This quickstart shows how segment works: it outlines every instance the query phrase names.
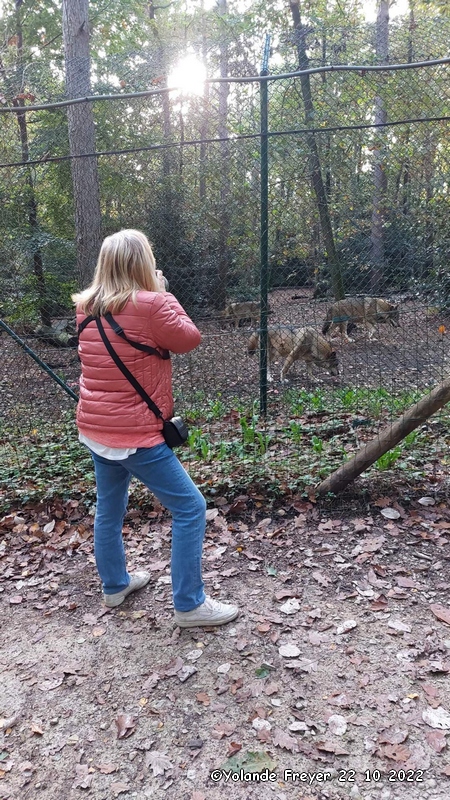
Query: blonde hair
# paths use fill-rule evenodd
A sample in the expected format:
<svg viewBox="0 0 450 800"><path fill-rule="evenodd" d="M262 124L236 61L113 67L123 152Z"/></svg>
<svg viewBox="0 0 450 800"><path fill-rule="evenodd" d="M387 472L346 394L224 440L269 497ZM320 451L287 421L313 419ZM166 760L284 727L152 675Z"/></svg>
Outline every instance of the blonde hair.
<svg viewBox="0 0 450 800"><path fill-rule="evenodd" d="M89 287L79 293L72 295L72 299L85 314L101 315L108 311L117 312L122 310L130 298L136 303L136 293L141 290L157 292L161 291L156 274L156 263L150 243L142 232L127 228L105 238L101 247L92 283Z"/></svg>

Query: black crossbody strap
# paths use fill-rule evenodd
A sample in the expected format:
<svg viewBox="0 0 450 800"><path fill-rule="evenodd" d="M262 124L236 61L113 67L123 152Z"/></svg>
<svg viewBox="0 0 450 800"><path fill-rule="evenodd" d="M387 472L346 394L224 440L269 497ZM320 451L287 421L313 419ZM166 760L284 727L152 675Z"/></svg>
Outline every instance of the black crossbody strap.
<svg viewBox="0 0 450 800"><path fill-rule="evenodd" d="M96 318L92 315L89 315L82 321L78 327L77 332L78 337L80 334L90 322L94 320Z"/></svg>
<svg viewBox="0 0 450 800"><path fill-rule="evenodd" d="M105 312L104 317L115 333L136 349L149 354L155 355L164 360L170 359L170 353L166 350L159 351L158 349L152 347L130 339L126 336L122 328L112 316L110 312Z"/></svg>
<svg viewBox="0 0 450 800"><path fill-rule="evenodd" d="M145 402L151 411L155 414L157 418L164 419L160 410L137 380L124 364L114 349L106 334L100 318L95 318L96 323L101 337L109 353L116 365Z"/></svg>
<svg viewBox="0 0 450 800"><path fill-rule="evenodd" d="M128 338L125 334L122 328L112 316L110 312L106 312L104 316L108 323L117 335L124 339L129 344L136 349L151 355L155 355L163 360L167 360L170 358L170 354L168 350L160 350ZM88 324L97 318L93 315L89 315L82 321L78 327L77 333L78 337Z"/></svg>

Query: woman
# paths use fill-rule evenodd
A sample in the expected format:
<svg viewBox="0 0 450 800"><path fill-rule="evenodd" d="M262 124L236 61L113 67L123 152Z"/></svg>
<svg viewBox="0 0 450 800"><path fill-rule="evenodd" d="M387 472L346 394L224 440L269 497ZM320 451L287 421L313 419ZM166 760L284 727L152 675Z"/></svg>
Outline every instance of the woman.
<svg viewBox="0 0 450 800"><path fill-rule="evenodd" d="M201 572L201 557L205 526L205 500L163 438L162 421L152 412L114 362L103 341L95 319L88 322L87 317L103 317L109 312L130 340L157 349L162 357L136 349L114 331L105 320L103 326L107 338L122 361L161 411L165 420L173 415L171 364L167 351L186 354L201 342L200 332L173 295L165 290L166 282L161 271L156 269L154 256L149 242L143 233L133 230L123 230L106 238L102 245L91 287L72 297L77 306L77 324L82 326L79 337L79 352L82 369L77 417L80 441L89 447L94 462L97 488L97 503L94 526L94 548L97 567L102 582L104 602L108 608L119 606L129 593L145 587L151 575L143 571L128 575L122 536L123 519L127 508L129 482L132 475L141 480L172 513L172 545L171 568L175 621L180 627L226 624L237 617L237 606L222 603L205 596Z"/></svg>

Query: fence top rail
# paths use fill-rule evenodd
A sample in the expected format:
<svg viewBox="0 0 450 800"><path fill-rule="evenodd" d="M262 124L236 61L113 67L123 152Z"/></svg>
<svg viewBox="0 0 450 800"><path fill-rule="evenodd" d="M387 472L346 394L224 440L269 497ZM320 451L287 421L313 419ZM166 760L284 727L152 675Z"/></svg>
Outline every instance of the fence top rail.
<svg viewBox="0 0 450 800"><path fill-rule="evenodd" d="M56 156L47 156L37 159L4 163L0 163L0 169L25 166L27 167L74 160L78 159L95 158L116 155L129 155L134 153L158 151L204 144L215 144L223 142L234 143L240 141L261 138L261 132L256 133L236 135L203 139L172 142L164 144L158 143L151 145L129 148ZM412 124L419 124L431 122L450 122L450 115L435 116L408 118L381 123L372 123L308 128L288 129L277 131L268 131L266 135L270 138L285 136L309 134L322 134L371 129L380 129Z"/></svg>
<svg viewBox="0 0 450 800"><path fill-rule="evenodd" d="M243 77L209 78L204 82L210 84L221 83L257 83L280 80L314 74L344 72L357 72L363 76L367 73L374 72L388 72L417 69L450 64L450 56L445 58L418 62L412 62L397 64L369 65L330 65L274 75L263 75ZM0 114L11 113L21 114L41 110L55 110L69 106L88 102L125 100L166 94L175 91L180 91L180 87L173 86L165 88L155 89L138 92L87 96L68 99L48 104L22 105L17 105L0 108Z"/></svg>

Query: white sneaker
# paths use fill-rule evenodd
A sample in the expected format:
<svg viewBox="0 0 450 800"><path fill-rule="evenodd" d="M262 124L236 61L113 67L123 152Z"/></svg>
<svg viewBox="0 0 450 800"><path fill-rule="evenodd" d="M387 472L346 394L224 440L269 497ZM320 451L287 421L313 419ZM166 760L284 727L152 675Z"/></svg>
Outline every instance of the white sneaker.
<svg viewBox="0 0 450 800"><path fill-rule="evenodd" d="M149 572L141 571L131 575L130 585L120 592L112 594L103 594L103 599L105 604L109 609L120 605L129 594L142 588L147 585L151 576Z"/></svg>
<svg viewBox="0 0 450 800"><path fill-rule="evenodd" d="M204 603L191 611L185 612L175 610L174 615L176 624L180 627L184 628L202 626L216 626L225 624L235 619L239 613L238 607L217 601L210 597L206 597Z"/></svg>

